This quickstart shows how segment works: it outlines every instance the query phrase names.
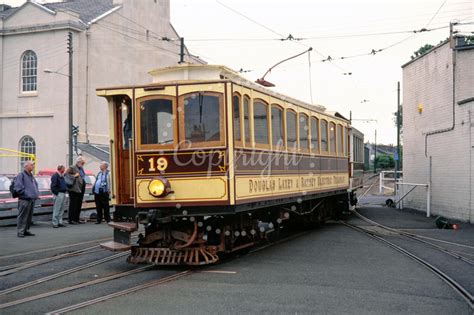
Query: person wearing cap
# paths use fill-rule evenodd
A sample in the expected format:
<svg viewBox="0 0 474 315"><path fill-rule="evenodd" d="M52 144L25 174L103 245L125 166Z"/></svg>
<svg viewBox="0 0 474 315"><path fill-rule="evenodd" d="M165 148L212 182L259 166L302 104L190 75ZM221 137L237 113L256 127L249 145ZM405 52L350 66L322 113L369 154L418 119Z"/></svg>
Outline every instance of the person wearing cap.
<svg viewBox="0 0 474 315"><path fill-rule="evenodd" d="M80 221L80 215L85 189L86 184L85 179L85 172L83 168L85 160L82 156L78 156L76 160L76 165L70 166L66 172L66 176L73 178L73 182L71 186L72 187L68 187L69 197L70 198L69 202L68 219L70 225L79 224L85 222Z"/></svg>
<svg viewBox="0 0 474 315"><path fill-rule="evenodd" d="M18 194L18 206L17 229L17 236L21 238L28 236L32 236L36 235L29 231L32 219L35 202L39 195L39 191L37 182L33 175L34 162L30 161L25 161L23 171L16 176L14 180L14 189Z"/></svg>

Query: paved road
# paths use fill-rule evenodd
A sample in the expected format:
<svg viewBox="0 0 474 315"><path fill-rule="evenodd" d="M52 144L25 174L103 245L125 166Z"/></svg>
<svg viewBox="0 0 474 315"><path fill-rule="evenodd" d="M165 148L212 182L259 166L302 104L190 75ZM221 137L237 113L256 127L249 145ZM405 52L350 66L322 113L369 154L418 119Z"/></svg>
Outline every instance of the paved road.
<svg viewBox="0 0 474 315"><path fill-rule="evenodd" d="M77 311L76 314L120 314L133 305L134 312L142 314L154 314L241 313L280 313L375 314L432 314L436 313L455 314L472 314L467 304L447 285L434 275L416 263L382 244L344 226L332 224L292 241L269 248L211 268L208 270L235 272L222 274L205 272L197 273L168 284L142 291Z"/></svg>
<svg viewBox="0 0 474 315"><path fill-rule="evenodd" d="M76 311L76 314L149 314L250 313L278 313L379 314L472 314L466 303L447 285L423 267L381 243L340 224L332 223L297 238L229 261L219 265L201 269L187 277ZM32 229L38 237L20 239L16 238L14 228L0 228L0 265L12 263L12 258L2 260L1 256L111 236L111 230L104 225L88 224L53 230L47 223L40 224ZM34 314L50 311L178 272L183 269L175 268L158 268L137 275L2 310L2 314ZM431 219L426 219L423 215L383 208L363 208L361 212L379 221L440 238L474 244L474 226L462 224L459 231L436 230ZM113 273L138 267L126 264L124 259L120 259L22 291L13 296L0 296L0 303L104 276ZM51 264L39 266L1 279L2 288L27 281L108 255L101 251L73 258L63 259ZM55 254L71 250L67 248L53 251ZM33 255L50 255L51 251ZM360 224L359 220L352 218L353 222Z"/></svg>

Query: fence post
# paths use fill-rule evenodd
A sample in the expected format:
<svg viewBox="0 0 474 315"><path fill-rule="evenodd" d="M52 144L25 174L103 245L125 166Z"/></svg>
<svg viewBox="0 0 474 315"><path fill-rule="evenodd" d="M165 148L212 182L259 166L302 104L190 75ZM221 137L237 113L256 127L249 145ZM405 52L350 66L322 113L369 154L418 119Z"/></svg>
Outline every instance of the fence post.
<svg viewBox="0 0 474 315"><path fill-rule="evenodd" d="M431 191L430 186L431 186L428 182L427 187L427 212L426 216L429 218L431 214Z"/></svg>
<svg viewBox="0 0 474 315"><path fill-rule="evenodd" d="M379 175L379 193L382 194L383 192L383 171L381 171Z"/></svg>

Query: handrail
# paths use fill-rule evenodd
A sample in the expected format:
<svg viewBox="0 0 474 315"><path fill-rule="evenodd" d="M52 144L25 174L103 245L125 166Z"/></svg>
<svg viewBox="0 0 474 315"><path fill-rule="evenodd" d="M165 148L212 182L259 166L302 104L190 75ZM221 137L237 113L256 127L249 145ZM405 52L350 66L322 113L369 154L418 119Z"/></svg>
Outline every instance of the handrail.
<svg viewBox="0 0 474 315"><path fill-rule="evenodd" d="M0 152L3 151L10 153L15 153L13 154L0 154L0 157L14 157L29 158L34 162L34 166L33 173L36 174L36 155L34 154L23 152L11 149L5 148L0 148Z"/></svg>

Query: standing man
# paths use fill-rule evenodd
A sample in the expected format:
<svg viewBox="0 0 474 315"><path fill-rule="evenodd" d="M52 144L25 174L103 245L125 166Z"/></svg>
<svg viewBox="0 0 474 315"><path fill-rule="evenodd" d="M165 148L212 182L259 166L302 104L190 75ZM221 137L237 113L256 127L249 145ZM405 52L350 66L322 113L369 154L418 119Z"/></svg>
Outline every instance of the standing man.
<svg viewBox="0 0 474 315"><path fill-rule="evenodd" d="M82 156L78 156L76 160L76 164L68 168L66 176L74 177L74 181L72 187L68 188L69 194L69 207L68 214L69 224L79 224L85 223L80 221L80 215L85 188L86 185L85 180L85 173L83 169L83 165L85 164L85 160Z"/></svg>
<svg viewBox="0 0 474 315"><path fill-rule="evenodd" d="M24 170L16 176L14 184L14 189L18 194L18 210L19 212L17 220L17 236L21 238L28 236L34 236L34 234L29 231L32 219L35 202L39 195L38 185L32 173L35 164L31 161L24 161Z"/></svg>
<svg viewBox="0 0 474 315"><path fill-rule="evenodd" d="M97 220L96 224L100 224L104 218L105 213L105 220L108 224L110 221L110 207L109 203L110 185L110 175L108 169L108 162L102 161L100 165L100 170L96 177L96 180L93 189L94 197L96 206L97 214Z"/></svg>
<svg viewBox="0 0 474 315"><path fill-rule="evenodd" d="M57 172L52 175L51 180L51 190L54 196L54 202L52 220L53 228L64 227L66 226L63 223L64 205L66 193L67 190L64 178L65 166L60 164L57 168Z"/></svg>

